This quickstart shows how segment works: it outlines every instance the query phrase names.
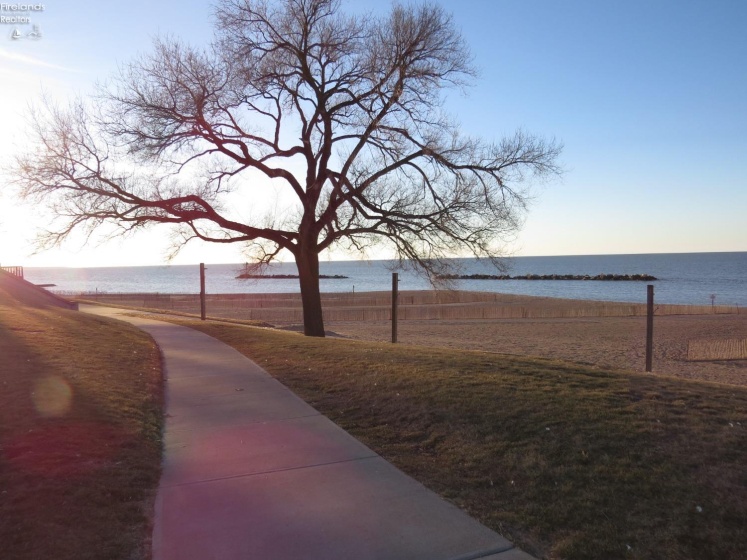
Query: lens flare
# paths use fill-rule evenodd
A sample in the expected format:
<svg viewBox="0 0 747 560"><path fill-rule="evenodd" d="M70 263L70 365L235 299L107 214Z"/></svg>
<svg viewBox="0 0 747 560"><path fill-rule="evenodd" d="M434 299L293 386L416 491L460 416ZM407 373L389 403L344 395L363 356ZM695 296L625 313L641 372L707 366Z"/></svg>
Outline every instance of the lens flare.
<svg viewBox="0 0 747 560"><path fill-rule="evenodd" d="M48 417L60 417L66 415L70 408L72 399L72 390L65 380L57 376L48 376L40 379L35 382L32 398L35 408L41 416Z"/></svg>

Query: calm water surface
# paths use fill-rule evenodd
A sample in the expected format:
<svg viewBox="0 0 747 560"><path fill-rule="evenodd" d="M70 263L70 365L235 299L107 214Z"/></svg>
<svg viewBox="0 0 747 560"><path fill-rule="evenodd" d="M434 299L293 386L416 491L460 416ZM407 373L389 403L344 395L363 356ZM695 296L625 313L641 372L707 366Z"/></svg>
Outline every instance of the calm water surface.
<svg viewBox="0 0 747 560"><path fill-rule="evenodd" d="M516 257L505 260L510 275L547 274L593 275L602 274L651 274L659 279L654 283L657 303L710 305L713 293L717 304L747 306L747 252L727 253L708 253L535 257ZM31 282L57 284L53 290L61 293L104 292L199 293L199 265L176 265L171 266L85 268L25 268L25 275ZM455 282L456 289L593 300L643 302L646 298L646 282L576 281L524 281L463 280ZM391 261L330 261L321 263L321 274L347 276L347 279L321 279L321 288L323 292L379 291L391 289ZM240 264L207 265L207 293L246 293L299 292L298 280L236 280L242 268ZM461 274L496 273L489 263L472 259L455 259ZM430 284L423 278L407 270L400 271L400 290L430 289ZM269 274L296 274L295 263L284 263L271 266Z"/></svg>

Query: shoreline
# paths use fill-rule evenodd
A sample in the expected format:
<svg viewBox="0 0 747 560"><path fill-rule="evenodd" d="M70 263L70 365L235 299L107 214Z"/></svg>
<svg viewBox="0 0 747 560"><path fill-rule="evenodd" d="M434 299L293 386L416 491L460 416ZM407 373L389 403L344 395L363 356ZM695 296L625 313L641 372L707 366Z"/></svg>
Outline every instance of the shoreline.
<svg viewBox="0 0 747 560"><path fill-rule="evenodd" d="M645 297L638 301L586 299L480 291L448 289L432 289L428 290L402 290L398 292L399 309L423 307L446 306L453 308L457 306L519 308L533 309L550 308L558 310L580 309L605 311L620 310L614 316L638 316L645 313L646 304ZM301 308L301 292L255 292L212 293L208 291L206 298L208 302L234 302L247 308L268 309L274 307L288 309ZM391 310L391 291L379 291L341 292L321 292L322 304L325 308L359 308ZM171 302L184 305L200 297L198 293L132 292L54 292L70 297L97 301L140 300L144 302ZM664 303L655 300L657 315L690 314L704 315L747 314L747 308L739 305L703 304L684 304ZM399 316L401 320L436 319L440 317L429 316L417 317ZM476 316L463 318L501 318L498 316Z"/></svg>
<svg viewBox="0 0 747 560"><path fill-rule="evenodd" d="M421 290L400 292L398 343L541 357L612 369L642 372L644 368L646 319L644 303L612 302L492 293ZM688 361L688 346L694 343L747 339L747 313L737 308L727 313L718 306L687 306L657 305L654 327L654 373L735 385L747 386L747 360L719 361ZM391 294L387 292L322 294L326 328L346 338L384 342L391 341ZM297 326L302 323L299 294L207 294L207 315L218 318L260 321L279 327ZM136 296L98 294L92 301L199 315L199 296L186 294L140 294Z"/></svg>

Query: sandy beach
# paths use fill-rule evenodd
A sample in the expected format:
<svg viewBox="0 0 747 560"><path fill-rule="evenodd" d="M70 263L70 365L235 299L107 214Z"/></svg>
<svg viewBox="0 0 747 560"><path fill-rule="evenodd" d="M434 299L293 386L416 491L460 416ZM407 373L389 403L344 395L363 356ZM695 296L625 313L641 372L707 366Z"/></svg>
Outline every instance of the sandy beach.
<svg viewBox="0 0 747 560"><path fill-rule="evenodd" d="M487 293L436 291L413 291L400 293L399 343L405 344L436 346L557 359L599 367L643 371L645 362L645 305ZM687 306L657 305L654 329L653 373L728 384L747 386L747 360L711 361L688 361L688 344L692 342L747 339L747 311L735 307ZM326 329L340 335L355 339L381 341L391 341L391 295L385 291L356 294L322 294ZM300 295L296 294L208 294L207 311L209 316L262 321L284 328L301 331ZM102 294L94 298L100 302L199 314L199 298L194 295Z"/></svg>
<svg viewBox="0 0 747 560"><path fill-rule="evenodd" d="M437 346L558 359L600 367L643 371L645 364L646 317L594 317L585 318L406 321L400 321L398 327L398 341L403 344ZM654 351L653 372L684 378L747 386L747 360L709 361L687 361L688 341L705 340L747 339L747 313L739 314L687 315L656 316L654 327ZM356 339L386 341L391 340L391 323L387 321L371 322L331 322L326 326L334 332ZM524 305L533 305L533 298L527 298Z"/></svg>

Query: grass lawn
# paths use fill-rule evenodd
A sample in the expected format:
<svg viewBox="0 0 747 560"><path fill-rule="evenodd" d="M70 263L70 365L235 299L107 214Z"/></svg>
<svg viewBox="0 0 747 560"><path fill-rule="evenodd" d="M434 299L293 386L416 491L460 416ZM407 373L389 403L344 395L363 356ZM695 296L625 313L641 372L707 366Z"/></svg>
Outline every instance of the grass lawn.
<svg viewBox="0 0 747 560"><path fill-rule="evenodd" d="M162 382L159 352L148 336L128 325L72 311L23 305L0 289L0 558L5 560L38 559L71 560L94 559L142 560L150 557L150 516L160 473L162 415Z"/></svg>
<svg viewBox="0 0 747 560"><path fill-rule="evenodd" d="M569 363L431 348L302 337L297 334L218 323L178 320L230 344L259 363L308 402L406 472L535 555L546 558L593 559L637 558L666 559L743 559L747 548L747 391L743 389L626 372L603 371Z"/></svg>

